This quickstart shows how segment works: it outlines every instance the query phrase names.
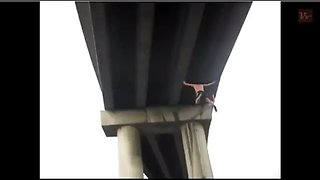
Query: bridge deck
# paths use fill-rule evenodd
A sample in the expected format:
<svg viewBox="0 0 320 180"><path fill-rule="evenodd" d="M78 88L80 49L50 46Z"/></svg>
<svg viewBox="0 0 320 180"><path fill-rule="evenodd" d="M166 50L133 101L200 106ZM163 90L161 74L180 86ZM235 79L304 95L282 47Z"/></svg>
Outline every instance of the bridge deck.
<svg viewBox="0 0 320 180"><path fill-rule="evenodd" d="M149 107L185 105L194 105L194 92L192 88L183 85L183 81L194 83L207 83L217 81L212 85L205 88L205 92L211 95L216 95L221 75L251 5L249 2L235 3L98 3L76 2L78 13L90 55L103 95L106 110L139 109ZM181 162L183 148L178 136L173 136L169 134L162 134L154 136L141 137L145 173L149 178L160 177L187 177L185 164Z"/></svg>

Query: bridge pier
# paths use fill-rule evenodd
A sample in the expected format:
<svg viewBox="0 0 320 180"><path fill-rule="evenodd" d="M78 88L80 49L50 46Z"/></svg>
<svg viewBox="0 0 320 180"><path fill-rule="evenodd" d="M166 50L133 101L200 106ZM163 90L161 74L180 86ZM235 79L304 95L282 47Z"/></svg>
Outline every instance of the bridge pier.
<svg viewBox="0 0 320 180"><path fill-rule="evenodd" d="M153 165L148 164L154 168L152 172L145 172L149 178L168 178L172 177L189 178L213 178L206 142L210 124L212 112L212 106L207 104L205 105L179 106L165 107L155 107L142 109L128 110L119 110L101 111L101 117L103 130L108 137L118 136L119 166L119 174L121 178L143 178L143 165L150 159ZM180 166L180 174L176 174L175 167ZM174 162L178 159L179 162Z"/></svg>
<svg viewBox="0 0 320 180"><path fill-rule="evenodd" d="M185 155L187 169L189 178L213 178L213 175L209 158L209 154L208 154L206 138L205 132L203 127L201 123L195 122L191 122L193 123L187 123L181 127L182 138Z"/></svg>
<svg viewBox="0 0 320 180"><path fill-rule="evenodd" d="M119 162L119 173L120 177L127 178L143 178L143 170L140 141L140 137L139 132L135 127L129 126L123 126L118 129L117 134L118 140Z"/></svg>

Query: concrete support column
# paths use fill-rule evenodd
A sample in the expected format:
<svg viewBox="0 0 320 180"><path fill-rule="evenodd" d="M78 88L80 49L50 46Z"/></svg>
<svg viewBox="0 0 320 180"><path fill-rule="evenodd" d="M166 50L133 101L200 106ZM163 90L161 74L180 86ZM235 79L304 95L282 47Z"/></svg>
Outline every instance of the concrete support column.
<svg viewBox="0 0 320 180"><path fill-rule="evenodd" d="M189 123L185 123L181 128L181 131L183 146L185 157L186 164L187 168L188 177L190 178L193 177L192 166L192 151L191 136L190 132Z"/></svg>
<svg viewBox="0 0 320 180"><path fill-rule="evenodd" d="M123 126L118 129L117 134L118 139L119 159L119 173L120 177L125 178L143 178L143 166L141 152L140 142L140 138L138 130L134 127L130 126Z"/></svg>
<svg viewBox="0 0 320 180"><path fill-rule="evenodd" d="M213 175L210 162L206 139L205 132L203 126L199 123L193 123L194 133L196 141L197 146L197 152L199 153L200 157L200 165L202 172L203 177L206 178L213 178Z"/></svg>
<svg viewBox="0 0 320 180"><path fill-rule="evenodd" d="M182 126L181 130L184 148L186 162L188 173L188 177L191 178L213 178L213 176L207 148L206 138L203 126L199 123L193 122L192 123L188 123Z"/></svg>

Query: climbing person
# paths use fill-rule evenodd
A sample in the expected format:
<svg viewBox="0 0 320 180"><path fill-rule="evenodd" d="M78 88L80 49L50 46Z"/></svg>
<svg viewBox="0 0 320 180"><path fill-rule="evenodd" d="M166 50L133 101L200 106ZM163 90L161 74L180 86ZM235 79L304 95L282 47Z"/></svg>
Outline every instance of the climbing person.
<svg viewBox="0 0 320 180"><path fill-rule="evenodd" d="M217 109L215 105L214 104L214 95L208 95L207 92L204 91L204 87L209 86L215 83L216 81L211 82L207 84L198 84L188 83L184 81L183 82L184 85L192 87L194 90L196 95L195 96L195 104L202 104L207 103L212 104L216 112L217 112Z"/></svg>

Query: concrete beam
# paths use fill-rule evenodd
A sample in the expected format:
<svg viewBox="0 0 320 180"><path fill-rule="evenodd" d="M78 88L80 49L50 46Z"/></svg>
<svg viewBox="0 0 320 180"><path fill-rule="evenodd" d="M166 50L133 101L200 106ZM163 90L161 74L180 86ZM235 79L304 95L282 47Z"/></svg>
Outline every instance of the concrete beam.
<svg viewBox="0 0 320 180"><path fill-rule="evenodd" d="M169 87L172 88L168 91L170 92L169 104L174 105L178 104L180 97L181 90L183 85L182 82L184 81L187 74L189 65L192 58L194 47L195 46L202 18L205 7L205 3L198 3L194 4L188 4L186 9L187 13L181 13L180 22L179 29L178 27L176 38L176 43L174 48L177 51L173 51L174 55L172 56L174 64L173 63L172 70L173 74L171 83Z"/></svg>
<svg viewBox="0 0 320 180"><path fill-rule="evenodd" d="M96 42L94 34L92 18L91 13L90 3L88 2L75 2L76 6L83 32L86 43L93 65L101 90L102 90L102 85L100 72L98 58L96 50Z"/></svg>
<svg viewBox="0 0 320 180"><path fill-rule="evenodd" d="M114 111L110 110L106 111L101 111L101 116L102 126L107 136L116 136L118 128L122 126L131 126L136 127L141 132L139 133L148 134L169 133L180 132L180 126L187 122L200 122L205 128L205 132L207 136L212 114L212 105L206 104L204 105L176 106L170 107L157 107L141 109L133 110L122 110Z"/></svg>
<svg viewBox="0 0 320 180"><path fill-rule="evenodd" d="M137 60L136 67L137 68L136 73L136 106L140 108L141 107L145 107L146 103L147 96L149 68L150 54L151 54L153 27L154 15L154 11L155 7L154 3L139 3L137 9L138 7L137 14L137 24L136 37L137 35L136 44L136 56Z"/></svg>
<svg viewBox="0 0 320 180"><path fill-rule="evenodd" d="M111 48L109 36L109 27L105 19L106 10L102 3L89 3L90 10L92 21L92 26L91 26L93 33L95 45L94 47L95 49L97 62L97 70L98 70L101 83L101 87L104 101L105 109L110 109L114 108L114 104L115 104L114 100L113 87L111 69L112 69L111 64L111 52L110 48Z"/></svg>

